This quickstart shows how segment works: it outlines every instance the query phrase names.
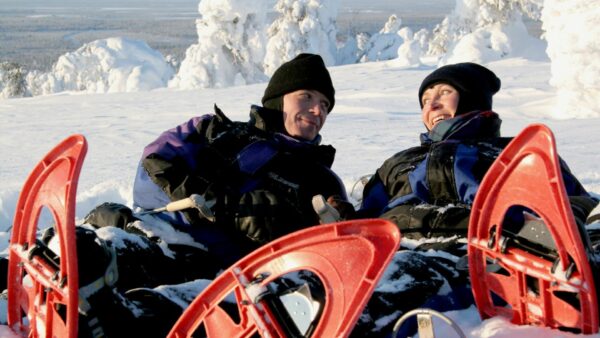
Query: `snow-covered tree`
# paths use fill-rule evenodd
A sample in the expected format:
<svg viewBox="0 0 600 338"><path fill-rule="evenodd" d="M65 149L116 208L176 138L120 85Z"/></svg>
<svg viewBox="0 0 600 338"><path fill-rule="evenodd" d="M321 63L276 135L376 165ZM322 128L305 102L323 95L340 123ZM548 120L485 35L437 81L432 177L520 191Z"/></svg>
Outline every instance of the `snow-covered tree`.
<svg viewBox="0 0 600 338"><path fill-rule="evenodd" d="M553 115L561 118L578 117L600 117L600 61L600 44L597 39L600 34L600 27L598 23L600 16L600 8L596 2L587 0L571 0L567 1L555 0L545 0L542 16L542 25L548 44L547 53L551 60L551 77L550 84L556 87L558 103Z"/></svg>
<svg viewBox="0 0 600 338"><path fill-rule="evenodd" d="M354 64L359 58L358 42L356 38L352 36L348 36L345 42L343 42L337 52L337 60L336 64L339 65Z"/></svg>
<svg viewBox="0 0 600 338"><path fill-rule="evenodd" d="M363 32L356 34L356 36L348 36L346 40L338 50L337 59L337 64L340 65L353 64L358 63L364 54L369 42L370 36L368 33Z"/></svg>
<svg viewBox="0 0 600 338"><path fill-rule="evenodd" d="M533 19L539 19L541 14L542 0L457 0L455 10L434 28L432 38L429 44L428 55L442 55L453 52L456 47L461 43L458 54L464 54L466 49L478 48L487 46L487 50L482 51L484 57L493 55L497 58L513 54L521 48L526 48L529 42L518 46L513 44L512 40L524 41L522 36L528 34L521 17L525 15ZM461 57L455 57L453 61L459 61ZM468 61L490 61L484 59Z"/></svg>
<svg viewBox="0 0 600 338"><path fill-rule="evenodd" d="M11 62L0 62L0 98L21 97L29 95L25 78L26 72L22 66L17 63Z"/></svg>
<svg viewBox="0 0 600 338"><path fill-rule="evenodd" d="M264 58L265 48L264 34L266 14L268 10L268 0L202 0L199 4L200 18L196 20L198 43L189 47L176 76L169 84L170 87L182 88L215 87L225 87L237 84L243 85L266 80L262 64Z"/></svg>
<svg viewBox="0 0 600 338"><path fill-rule="evenodd" d="M366 44L362 48L363 53L360 58L360 62L378 61L394 59L398 56L398 49L404 41L402 37L398 33L401 26L401 19L394 14L392 14L388 19L383 28L377 33L372 35Z"/></svg>
<svg viewBox="0 0 600 338"><path fill-rule="evenodd" d="M413 39L418 42L419 46L422 51L428 51L429 47L429 42L431 34L430 34L429 30L423 28L418 31L413 35Z"/></svg>
<svg viewBox="0 0 600 338"><path fill-rule="evenodd" d="M265 74L270 75L282 64L303 52L315 53L321 55L326 65L330 66L336 64L336 52L337 48L336 37L337 33L336 24L338 9L340 0L278 0L275 9L279 16L268 29L268 40L264 62Z"/></svg>
<svg viewBox="0 0 600 338"><path fill-rule="evenodd" d="M27 81L29 89L33 95L49 94L64 91L82 91L94 93L119 92L128 92L155 89L153 88L165 87L174 72L172 68L165 60L161 53L151 48L143 41L123 38L108 38L94 41L84 45L75 51L62 55L53 66L51 72L47 73L30 72L27 77Z"/></svg>
<svg viewBox="0 0 600 338"><path fill-rule="evenodd" d="M379 61L396 59L397 66L415 66L420 64L420 60L424 46L427 46L428 34L428 30L422 29L415 35L409 27L401 27L401 19L393 14L388 19L381 30L377 33L370 35L366 33L358 33L355 38L350 37L342 48L338 52L338 57L341 64L347 64L360 62Z"/></svg>
<svg viewBox="0 0 600 338"><path fill-rule="evenodd" d="M420 60L422 53L421 40L422 31L419 31L419 36L416 37L420 39L415 39L415 35L409 27L404 27L398 31L398 35L403 39L403 43L400 46L397 51L397 57L395 60L395 64L398 66L417 66L421 64L421 60Z"/></svg>

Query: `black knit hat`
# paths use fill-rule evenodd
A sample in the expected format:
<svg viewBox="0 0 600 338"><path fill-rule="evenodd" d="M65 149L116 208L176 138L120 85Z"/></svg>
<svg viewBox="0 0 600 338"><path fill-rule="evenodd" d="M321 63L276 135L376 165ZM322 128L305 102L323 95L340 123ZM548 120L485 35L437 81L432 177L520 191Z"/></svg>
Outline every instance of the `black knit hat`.
<svg viewBox="0 0 600 338"><path fill-rule="evenodd" d="M492 110L492 96L499 91L501 84L500 79L489 69L478 64L468 62L448 65L439 68L426 77L423 81L419 89L419 102L422 108L422 97L425 90L436 83L447 83L454 87L460 93L459 102L456 113L458 115L476 110Z"/></svg>
<svg viewBox="0 0 600 338"><path fill-rule="evenodd" d="M323 94L330 102L329 112L332 110L335 103L335 92L330 75L325 65L321 56L314 54L302 53L279 67L272 76L262 98L262 103L265 107L278 110L282 110L283 106L282 96L293 91L304 89L309 90L316 90Z"/></svg>

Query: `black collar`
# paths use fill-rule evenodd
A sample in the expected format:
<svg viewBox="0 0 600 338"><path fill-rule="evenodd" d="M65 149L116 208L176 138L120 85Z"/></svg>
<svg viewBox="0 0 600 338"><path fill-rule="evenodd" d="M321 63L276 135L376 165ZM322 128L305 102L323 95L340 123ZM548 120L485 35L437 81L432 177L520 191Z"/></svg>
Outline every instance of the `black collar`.
<svg viewBox="0 0 600 338"><path fill-rule="evenodd" d="M456 140L481 139L500 137L500 132L501 120L495 112L491 111L473 111L473 112L462 114L451 119L442 121L435 125L429 132L421 134L421 144L427 144L451 139Z"/></svg>

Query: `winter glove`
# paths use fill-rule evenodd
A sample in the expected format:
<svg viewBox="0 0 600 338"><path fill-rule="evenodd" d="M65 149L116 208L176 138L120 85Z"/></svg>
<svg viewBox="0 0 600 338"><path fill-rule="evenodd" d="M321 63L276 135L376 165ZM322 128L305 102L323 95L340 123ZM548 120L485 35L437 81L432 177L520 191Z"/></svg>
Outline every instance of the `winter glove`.
<svg viewBox="0 0 600 338"><path fill-rule="evenodd" d="M279 224L284 219L281 210L282 208L276 196L271 192L264 190L257 190L245 193L241 196L234 221L236 231L246 237L259 244L263 244L277 237L279 231L276 229L284 227L284 224Z"/></svg>
<svg viewBox="0 0 600 338"><path fill-rule="evenodd" d="M356 218L356 212L353 205L349 202L338 195L334 195L327 198L327 203L333 207L337 210L342 220L348 220Z"/></svg>

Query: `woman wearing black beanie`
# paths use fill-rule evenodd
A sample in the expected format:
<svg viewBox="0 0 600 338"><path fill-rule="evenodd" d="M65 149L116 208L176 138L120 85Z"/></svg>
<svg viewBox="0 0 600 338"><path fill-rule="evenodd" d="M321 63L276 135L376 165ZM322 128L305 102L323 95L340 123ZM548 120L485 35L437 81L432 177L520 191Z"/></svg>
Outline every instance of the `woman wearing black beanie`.
<svg viewBox="0 0 600 338"><path fill-rule="evenodd" d="M501 121L496 113L492 111L492 96L499 91L501 82L493 72L485 67L474 63L460 63L441 67L425 77L418 91L422 120L427 130L420 135L421 145L401 151L384 162L364 188L362 205L358 213L361 217L380 217L392 221L400 228L403 238L419 240L428 238L414 250L405 250L397 253L395 259L401 263L387 273L398 278L412 278L419 283L413 290L409 288L400 293L375 293L357 326L358 336L368 336L373 329L370 324L377 318L389 318L390 327L379 329L379 333L389 332L395 318L416 307L426 307L441 311L457 310L472 305L468 272L452 262L460 262L459 257L466 255L466 238L472 204L481 181L491 165L511 139L500 137ZM565 165L563 169L563 177L569 196L586 201L580 205L590 210L596 204ZM420 253L431 249L445 251L445 257L455 256L451 260ZM443 284L447 289L439 296ZM409 336L405 331L398 336Z"/></svg>
<svg viewBox="0 0 600 338"><path fill-rule="evenodd" d="M362 206L359 213L373 217L380 216L395 221L403 232L403 237L414 238L437 236L465 236L469 220L470 208L480 183L487 170L512 138L500 136L501 119L492 109L492 96L499 91L501 82L490 69L474 63L458 63L441 67L425 77L418 91L419 102L422 109L421 116L427 130L420 135L421 145L399 152L384 162L364 189ZM587 192L565 166L564 179L570 196L588 196Z"/></svg>
<svg viewBox="0 0 600 338"><path fill-rule="evenodd" d="M451 105L453 111L451 117L477 110L485 111L492 109L492 96L499 91L501 85L501 81L492 71L478 64L468 62L443 66L433 72L424 79L419 89L418 95L423 114L431 114L431 116L423 116L424 122L429 130L434 125L433 121L439 121L446 116L442 116L436 112L436 110L449 107L440 107L449 98L458 102Z"/></svg>
<svg viewBox="0 0 600 338"><path fill-rule="evenodd" d="M422 82L418 94L420 102L425 91L439 82L449 84L458 90L462 99L457 110L458 114L465 113L474 110L488 110L492 109L492 96L499 91L501 84L500 79L489 69L481 65L469 62L447 65L439 68L426 77ZM424 105L421 101L421 109Z"/></svg>

